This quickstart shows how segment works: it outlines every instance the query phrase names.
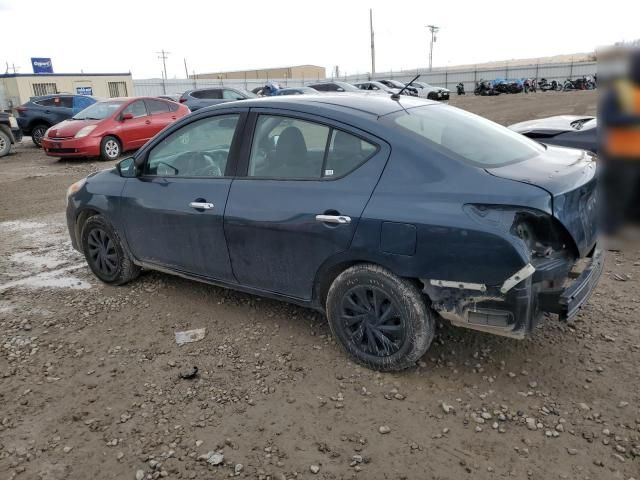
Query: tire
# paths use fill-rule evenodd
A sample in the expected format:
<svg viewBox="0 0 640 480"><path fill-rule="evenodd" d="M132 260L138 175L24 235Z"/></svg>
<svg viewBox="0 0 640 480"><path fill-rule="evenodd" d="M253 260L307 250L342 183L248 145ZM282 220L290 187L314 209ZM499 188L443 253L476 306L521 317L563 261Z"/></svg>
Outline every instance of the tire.
<svg viewBox="0 0 640 480"><path fill-rule="evenodd" d="M124 249L118 234L110 223L101 215L95 215L87 219L82 228L81 237L81 242L86 261L92 271L102 282L113 285L122 285L135 279L140 274L140 267L134 264Z"/></svg>
<svg viewBox="0 0 640 480"><path fill-rule="evenodd" d="M432 100L438 100L438 97L436 93L432 92L431 92L427 95L427 99Z"/></svg>
<svg viewBox="0 0 640 480"><path fill-rule="evenodd" d="M41 147L41 141L49 127L48 125L44 124L38 124L31 129L31 137L33 142L37 147Z"/></svg>
<svg viewBox="0 0 640 480"><path fill-rule="evenodd" d="M115 160L119 157L122 152L122 147L120 141L116 137L112 136L105 136L102 140L100 146L100 158L105 161L110 161Z"/></svg>
<svg viewBox="0 0 640 480"><path fill-rule="evenodd" d="M433 340L435 328L434 318L418 288L408 281L400 278L380 266L368 264L362 264L351 267L340 274L333 282L327 295L326 308L327 316L331 330L344 349L359 363L373 369L383 371L398 371L413 366L425 353Z"/></svg>
<svg viewBox="0 0 640 480"><path fill-rule="evenodd" d="M11 139L9 135L5 132L1 130L0 131L0 158L5 156L9 154L11 147Z"/></svg>

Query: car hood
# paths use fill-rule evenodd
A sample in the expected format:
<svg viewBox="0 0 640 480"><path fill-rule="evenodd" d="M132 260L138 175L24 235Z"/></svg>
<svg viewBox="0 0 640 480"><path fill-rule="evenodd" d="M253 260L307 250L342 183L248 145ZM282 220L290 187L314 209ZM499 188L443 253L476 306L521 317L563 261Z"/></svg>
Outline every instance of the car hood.
<svg viewBox="0 0 640 480"><path fill-rule="evenodd" d="M57 124L50 128L49 135L50 138L59 138L72 137L76 135L80 129L86 126L95 125L101 122L101 120L65 120Z"/></svg>
<svg viewBox="0 0 640 480"><path fill-rule="evenodd" d="M564 115L560 116L557 116L527 121L514 124L508 127L512 130L522 134L533 134L553 136L563 132L572 131L577 131L571 125L571 123L580 120L592 120L596 117L586 116Z"/></svg>
<svg viewBox="0 0 640 480"><path fill-rule="evenodd" d="M581 150L549 146L542 154L530 159L505 166L486 169L492 175L536 186L548 192L552 199L552 214L562 223L573 239L581 256L588 254L592 249L597 239L597 193L596 189L597 179L596 157L591 153Z"/></svg>

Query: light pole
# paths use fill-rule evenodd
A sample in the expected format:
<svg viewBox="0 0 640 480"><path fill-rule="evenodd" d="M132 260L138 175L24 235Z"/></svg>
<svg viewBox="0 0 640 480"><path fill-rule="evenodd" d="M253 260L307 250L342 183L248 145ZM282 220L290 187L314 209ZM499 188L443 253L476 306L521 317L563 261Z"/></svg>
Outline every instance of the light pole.
<svg viewBox="0 0 640 480"><path fill-rule="evenodd" d="M430 45L429 58L429 71L433 70L432 69L433 57L433 46L437 39L436 35L440 28L434 25L427 25L427 27L430 31L431 35Z"/></svg>
<svg viewBox="0 0 640 480"><path fill-rule="evenodd" d="M167 78L166 63L166 59L167 59L170 52L169 52L162 50L159 52L155 52L159 54L158 59L161 59L163 63L163 70L164 74L163 81L163 93L166 94L166 82Z"/></svg>

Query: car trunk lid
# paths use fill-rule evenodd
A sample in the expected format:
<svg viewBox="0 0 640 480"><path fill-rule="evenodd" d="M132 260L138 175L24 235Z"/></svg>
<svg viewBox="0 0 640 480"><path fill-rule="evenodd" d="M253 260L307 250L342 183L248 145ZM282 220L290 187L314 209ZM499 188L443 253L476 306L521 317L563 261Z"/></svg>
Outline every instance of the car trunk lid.
<svg viewBox="0 0 640 480"><path fill-rule="evenodd" d="M590 153L580 150L548 146L542 154L527 160L504 166L487 169L487 172L495 176L533 185L545 190L551 195L553 214L563 225L572 237L581 256L588 254L593 248L597 239L597 195L596 186L597 182L595 157Z"/></svg>

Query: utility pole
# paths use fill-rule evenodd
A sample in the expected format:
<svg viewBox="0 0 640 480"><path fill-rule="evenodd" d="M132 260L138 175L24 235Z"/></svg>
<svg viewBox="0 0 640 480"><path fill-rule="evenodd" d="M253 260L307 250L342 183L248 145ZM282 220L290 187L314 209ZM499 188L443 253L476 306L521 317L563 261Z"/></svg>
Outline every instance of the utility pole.
<svg viewBox="0 0 640 480"><path fill-rule="evenodd" d="M186 58L185 56L184 60L184 64L186 79L190 78L189 77L187 65Z"/></svg>
<svg viewBox="0 0 640 480"><path fill-rule="evenodd" d="M163 80L163 93L166 94L166 83L167 75L166 64L166 60L171 52L167 52L167 51L162 50L158 52L155 53L159 54L158 59L161 59L163 63L163 69L164 73Z"/></svg>
<svg viewBox="0 0 640 480"><path fill-rule="evenodd" d="M429 71L433 70L432 69L433 59L433 46L437 39L436 35L440 28L434 25L427 25L427 27L430 31L431 35L430 45L429 58Z"/></svg>
<svg viewBox="0 0 640 480"><path fill-rule="evenodd" d="M373 78L375 74L375 46L374 37L373 22L373 18L372 9L370 9L370 26L371 48L371 77Z"/></svg>

